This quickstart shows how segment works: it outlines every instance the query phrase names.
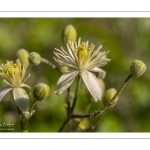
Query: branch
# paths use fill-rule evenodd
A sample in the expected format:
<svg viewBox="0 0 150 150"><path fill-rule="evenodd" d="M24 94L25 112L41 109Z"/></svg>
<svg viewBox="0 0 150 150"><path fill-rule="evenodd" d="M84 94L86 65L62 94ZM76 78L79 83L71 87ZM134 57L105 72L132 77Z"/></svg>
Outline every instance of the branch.
<svg viewBox="0 0 150 150"><path fill-rule="evenodd" d="M71 118L82 118L95 117L100 115L105 111L109 108L107 107L111 107L110 106L115 104L115 102L114 101L117 96L119 96L119 95L123 90L127 84L129 80L132 76L133 75L129 75L125 80L121 86L116 94L114 95L112 99L108 101L108 102L105 106L98 110L93 112L94 113L79 115L81 114L73 114L72 113Z"/></svg>

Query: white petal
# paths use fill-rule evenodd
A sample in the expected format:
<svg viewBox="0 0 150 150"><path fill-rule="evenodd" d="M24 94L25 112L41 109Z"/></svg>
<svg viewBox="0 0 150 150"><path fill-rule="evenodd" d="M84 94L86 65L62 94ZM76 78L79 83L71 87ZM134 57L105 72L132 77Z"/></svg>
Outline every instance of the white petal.
<svg viewBox="0 0 150 150"><path fill-rule="evenodd" d="M78 73L78 71L69 71L65 73L60 77L60 78L58 82L54 91L55 94L60 94L66 90L72 83L76 77Z"/></svg>
<svg viewBox="0 0 150 150"><path fill-rule="evenodd" d="M102 89L98 80L94 74L90 73L91 72L84 70L86 71L83 71L81 75L84 82L87 88L93 97L95 101L100 100L101 100L102 94Z"/></svg>
<svg viewBox="0 0 150 150"><path fill-rule="evenodd" d="M29 106L29 98L26 92L23 88L15 88L13 89L13 93L14 99L16 104L22 112L24 112L28 110Z"/></svg>
<svg viewBox="0 0 150 150"><path fill-rule="evenodd" d="M4 96L11 90L12 90L12 87L8 86L7 87L1 88L0 91L0 102Z"/></svg>
<svg viewBox="0 0 150 150"><path fill-rule="evenodd" d="M100 72L102 74L101 77L103 80L105 78L106 74L106 72L100 68L94 67L96 68L89 69L87 70L94 72Z"/></svg>
<svg viewBox="0 0 150 150"><path fill-rule="evenodd" d="M30 95L31 91L31 87L26 84L22 83L20 87L21 87L25 90L28 95Z"/></svg>

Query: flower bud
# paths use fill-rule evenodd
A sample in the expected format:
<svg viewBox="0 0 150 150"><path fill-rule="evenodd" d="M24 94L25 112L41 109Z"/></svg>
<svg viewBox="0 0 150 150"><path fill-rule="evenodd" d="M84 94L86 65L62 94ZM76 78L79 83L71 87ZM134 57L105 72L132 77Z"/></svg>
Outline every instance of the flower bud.
<svg viewBox="0 0 150 150"><path fill-rule="evenodd" d="M68 67L67 66L62 66L60 69L62 73L63 71L63 73L67 71L68 71Z"/></svg>
<svg viewBox="0 0 150 150"><path fill-rule="evenodd" d="M40 54L39 54L35 52L31 52L29 55L28 59L30 64L35 65L39 65L41 62L41 58Z"/></svg>
<svg viewBox="0 0 150 150"><path fill-rule="evenodd" d="M17 51L17 56L20 60L21 64L23 64L28 65L29 63L28 59L29 53L28 51L24 49L21 49Z"/></svg>
<svg viewBox="0 0 150 150"><path fill-rule="evenodd" d="M131 75L136 76L134 77L138 77L142 75L146 70L146 66L142 61L138 60L134 60L130 67L130 71Z"/></svg>
<svg viewBox="0 0 150 150"><path fill-rule="evenodd" d="M47 84L41 83L37 83L39 84L36 84L33 90L33 96L35 100L40 101L44 100L45 99L49 96L50 90L49 86Z"/></svg>
<svg viewBox="0 0 150 150"><path fill-rule="evenodd" d="M65 43L69 43L69 41L73 41L72 42L76 41L77 35L76 28L75 30L74 26L70 25L67 25L63 31L63 35L62 36L64 44Z"/></svg>
<svg viewBox="0 0 150 150"><path fill-rule="evenodd" d="M105 92L103 100L103 104L105 105L109 102L108 101L112 99L117 92L116 89L112 88L109 89ZM116 103L118 100L118 96L111 102Z"/></svg>

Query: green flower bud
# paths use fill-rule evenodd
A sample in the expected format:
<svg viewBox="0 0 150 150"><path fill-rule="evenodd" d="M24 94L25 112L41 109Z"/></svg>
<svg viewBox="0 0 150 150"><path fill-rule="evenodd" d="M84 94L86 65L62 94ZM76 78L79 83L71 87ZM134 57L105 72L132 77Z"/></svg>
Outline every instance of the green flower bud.
<svg viewBox="0 0 150 150"><path fill-rule="evenodd" d="M67 71L68 71L68 67L67 66L62 66L60 69L62 73L63 71L63 73Z"/></svg>
<svg viewBox="0 0 150 150"><path fill-rule="evenodd" d="M142 61L138 60L134 60L130 67L130 71L131 75L136 76L134 77L138 77L142 75L146 70L146 66Z"/></svg>
<svg viewBox="0 0 150 150"><path fill-rule="evenodd" d="M25 64L28 65L29 63L28 59L29 53L28 51L24 49L21 49L17 51L17 56L20 60L21 64Z"/></svg>
<svg viewBox="0 0 150 150"><path fill-rule="evenodd" d="M76 41L77 35L76 28L75 30L74 26L70 25L67 25L63 31L63 35L62 36L64 44L65 43L69 43L69 41L74 41L72 42Z"/></svg>
<svg viewBox="0 0 150 150"><path fill-rule="evenodd" d="M42 83L38 83L38 85L37 83L33 89L33 93L32 93L35 100L40 101L44 100L45 99L49 96L50 90L49 86L46 84Z"/></svg>
<svg viewBox="0 0 150 150"><path fill-rule="evenodd" d="M105 106L108 102L108 101L112 99L117 92L116 89L112 88L111 88L107 90L104 95L103 99L103 103ZM116 103L118 100L118 95L113 101L113 103Z"/></svg>
<svg viewBox="0 0 150 150"><path fill-rule="evenodd" d="M28 59L30 64L35 65L39 65L41 62L41 58L40 54L39 54L35 52L31 52L29 55Z"/></svg>

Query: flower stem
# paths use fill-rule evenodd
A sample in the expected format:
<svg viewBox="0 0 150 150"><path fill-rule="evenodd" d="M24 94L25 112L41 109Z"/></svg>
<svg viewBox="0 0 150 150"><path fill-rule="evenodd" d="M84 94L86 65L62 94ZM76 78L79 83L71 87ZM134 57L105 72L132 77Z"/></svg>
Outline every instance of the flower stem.
<svg viewBox="0 0 150 150"><path fill-rule="evenodd" d="M68 122L69 122L70 118L68 116L67 118L64 122L59 130L59 132L62 132Z"/></svg>
<svg viewBox="0 0 150 150"><path fill-rule="evenodd" d="M125 80L117 92L111 100L109 100L109 101L105 106L98 110L93 112L94 113L79 115L81 114L73 114L72 113L71 118L82 118L95 117L102 114L103 112L107 110L107 108L114 104L113 100L121 93L127 84L129 80L132 76L133 75L129 75Z"/></svg>
<svg viewBox="0 0 150 150"><path fill-rule="evenodd" d="M73 113L76 103L79 89L81 78L78 74L77 81L77 82L75 94L73 101L73 104L68 113L67 119L66 119L59 130L59 132L63 131L63 129L64 129L66 125L69 121L71 118L70 116L73 116L71 114ZM68 90L68 92L69 92L69 91Z"/></svg>
<svg viewBox="0 0 150 150"><path fill-rule="evenodd" d="M110 101L110 102L114 102L113 101L117 96L119 96L119 95L123 90L127 84L129 80L132 76L131 73L125 80L117 92L114 96Z"/></svg>
<svg viewBox="0 0 150 150"><path fill-rule="evenodd" d="M33 100L33 101L29 110L30 114L32 112L37 102L37 100Z"/></svg>
<svg viewBox="0 0 150 150"><path fill-rule="evenodd" d="M26 128L27 119L23 116L22 123L21 121L21 126L22 132L28 132L28 130Z"/></svg>
<svg viewBox="0 0 150 150"><path fill-rule="evenodd" d="M42 62L49 65L50 66L54 69L56 69L59 73L63 74L62 73L58 68L59 67L57 67L48 60L44 58L41 58L41 62Z"/></svg>
<svg viewBox="0 0 150 150"><path fill-rule="evenodd" d="M70 113L70 108L71 110L70 103L70 86L67 90L67 115L71 114Z"/></svg>
<svg viewBox="0 0 150 150"><path fill-rule="evenodd" d="M81 78L78 74L76 89L75 94L72 107L71 108L71 113L73 113L76 103L79 89Z"/></svg>
<svg viewBox="0 0 150 150"><path fill-rule="evenodd" d="M70 90L70 86L67 90L67 96L66 100L67 106L67 116L69 117L70 116L71 106L71 101ZM72 123L74 122L70 121L69 123L70 131L73 131L73 128Z"/></svg>
<svg viewBox="0 0 150 150"><path fill-rule="evenodd" d="M27 132L26 127L26 125L29 119L30 119L34 112L33 110L37 101L35 99L32 103L30 108L29 109L29 116L28 117L23 115L22 113L22 117L21 126L23 132Z"/></svg>

